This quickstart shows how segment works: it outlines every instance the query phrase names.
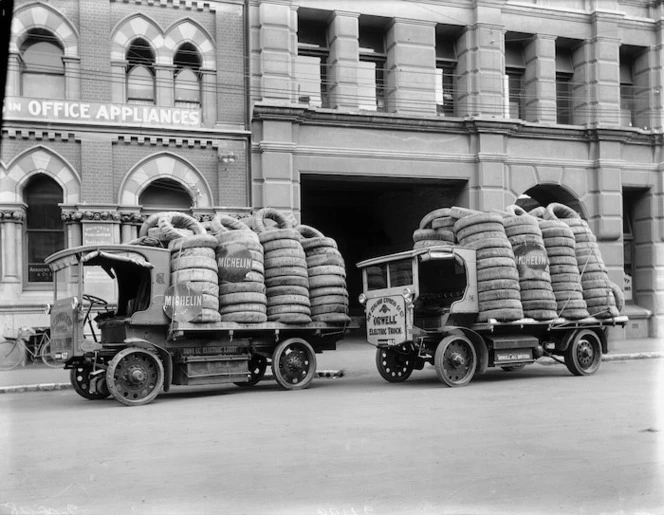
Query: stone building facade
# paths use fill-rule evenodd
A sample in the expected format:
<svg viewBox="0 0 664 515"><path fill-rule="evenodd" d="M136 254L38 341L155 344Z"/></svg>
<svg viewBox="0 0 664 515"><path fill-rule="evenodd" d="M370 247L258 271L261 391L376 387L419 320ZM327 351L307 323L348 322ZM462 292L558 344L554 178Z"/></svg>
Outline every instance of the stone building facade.
<svg viewBox="0 0 664 515"><path fill-rule="evenodd" d="M144 218L155 210L181 209L203 219L218 213L246 214L251 206L248 167L249 140L246 47L246 7L243 1L149 0L72 0L44 1L17 0L14 9L0 155L0 330L10 333L22 325L48 326L44 305L53 300L52 277L42 259L62 247L91 243L118 243L133 240Z"/></svg>
<svg viewBox="0 0 664 515"><path fill-rule="evenodd" d="M519 201L540 206L559 201L579 211L597 236L612 281L626 288L627 337L664 336L664 169L662 139L664 123L664 4L645 0L442 0L438 1L276 0L250 1L253 192L254 205L293 210L305 224L315 225L336 239L350 264L381 252L412 247L411 235L421 217L431 209L459 205L481 210L502 209ZM349 270L349 289L357 293L360 278Z"/></svg>

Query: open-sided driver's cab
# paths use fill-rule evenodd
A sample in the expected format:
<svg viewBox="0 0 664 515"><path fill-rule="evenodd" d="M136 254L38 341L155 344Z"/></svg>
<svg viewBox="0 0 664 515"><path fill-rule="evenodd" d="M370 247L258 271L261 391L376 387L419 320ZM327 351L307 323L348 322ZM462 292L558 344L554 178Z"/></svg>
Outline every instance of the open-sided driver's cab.
<svg viewBox="0 0 664 515"><path fill-rule="evenodd" d="M51 351L55 360L66 362L102 348L102 344L124 343L127 338L135 337L136 326L167 325L169 321L163 311L163 302L156 302L164 293L169 284L168 274L154 272L157 270L169 270L169 251L164 249L118 245L99 246L84 246L64 250L47 257L46 262L54 273L54 304L50 307L51 323Z"/></svg>
<svg viewBox="0 0 664 515"><path fill-rule="evenodd" d="M413 340L413 328L424 330L436 330L448 325L464 325L475 319L478 313L478 298L476 284L475 250L450 246L440 246L413 250L366 260L356 265L362 270L363 288L360 301L365 307L368 342L378 346L390 346Z"/></svg>

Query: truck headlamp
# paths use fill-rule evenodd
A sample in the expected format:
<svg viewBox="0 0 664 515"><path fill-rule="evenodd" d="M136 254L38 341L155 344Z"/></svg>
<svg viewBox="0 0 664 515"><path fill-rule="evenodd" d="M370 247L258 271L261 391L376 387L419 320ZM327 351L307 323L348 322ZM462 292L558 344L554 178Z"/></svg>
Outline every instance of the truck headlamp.
<svg viewBox="0 0 664 515"><path fill-rule="evenodd" d="M402 295L405 299L406 303L412 305L414 300L414 291L409 288L405 288L402 293Z"/></svg>
<svg viewBox="0 0 664 515"><path fill-rule="evenodd" d="M364 306L366 304L367 300L366 294L362 293L358 296L358 300L360 304Z"/></svg>

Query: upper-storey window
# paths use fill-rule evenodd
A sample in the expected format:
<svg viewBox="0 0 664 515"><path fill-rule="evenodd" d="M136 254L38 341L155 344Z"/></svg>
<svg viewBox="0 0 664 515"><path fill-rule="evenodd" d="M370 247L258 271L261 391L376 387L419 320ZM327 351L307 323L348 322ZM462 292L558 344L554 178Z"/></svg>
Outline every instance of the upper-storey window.
<svg viewBox="0 0 664 515"><path fill-rule="evenodd" d="M28 271L27 275L29 283L43 283L52 281L52 274L48 266L44 264L44 259L51 254L64 248L64 224L61 217L61 209L58 204L63 202L63 192L59 185L47 175L39 174L32 178L24 189L24 199L27 205L26 216L27 260Z"/></svg>
<svg viewBox="0 0 664 515"><path fill-rule="evenodd" d="M328 88L328 65L329 56L328 33L328 25L325 20L315 16L315 11L310 11L306 9L298 9L298 56L296 62L295 74L297 82L297 102L306 103L315 107L329 107Z"/></svg>
<svg viewBox="0 0 664 515"><path fill-rule="evenodd" d="M436 85L436 101L438 114L446 116L454 116L455 110L457 66L456 39L447 35L441 34L437 34L436 39L436 70L437 74Z"/></svg>
<svg viewBox="0 0 664 515"><path fill-rule="evenodd" d="M519 41L509 41L505 40L505 74L504 78L505 84L504 91L506 92L505 99L505 116L509 118L518 119L525 119L525 90L524 86L525 64L523 49L523 44Z"/></svg>
<svg viewBox="0 0 664 515"><path fill-rule="evenodd" d="M385 31L383 27L365 26L360 22L359 33L359 55L358 84L359 107L362 109L382 111L386 111L386 56Z"/></svg>
<svg viewBox="0 0 664 515"><path fill-rule="evenodd" d="M572 60L572 55L570 49L557 47L556 50L556 121L560 124L573 124L573 82L574 70Z"/></svg>
<svg viewBox="0 0 664 515"><path fill-rule="evenodd" d="M201 104L201 79L200 75L201 61L200 56L196 48L191 43L183 43L174 56L175 75L174 80L174 95L175 105L181 107L199 108Z"/></svg>
<svg viewBox="0 0 664 515"><path fill-rule="evenodd" d="M152 49L147 41L141 38L137 38L131 45L127 51L126 58L128 63L127 70L127 102L135 104L146 104L150 105L155 103L155 76L154 67L155 59Z"/></svg>
<svg viewBox="0 0 664 515"><path fill-rule="evenodd" d="M28 97L60 99L65 98L65 71L63 59L64 52L57 38L50 32L40 29L31 29L21 49L23 64L21 76L22 82L22 95Z"/></svg>

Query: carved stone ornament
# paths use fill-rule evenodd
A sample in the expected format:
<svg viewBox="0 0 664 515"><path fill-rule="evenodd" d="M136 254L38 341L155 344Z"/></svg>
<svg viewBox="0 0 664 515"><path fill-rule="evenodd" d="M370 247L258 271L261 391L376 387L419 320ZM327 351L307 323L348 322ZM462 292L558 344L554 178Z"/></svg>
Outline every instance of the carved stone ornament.
<svg viewBox="0 0 664 515"><path fill-rule="evenodd" d="M22 223L25 218L25 211L21 209L2 209L0 212L0 222L7 222Z"/></svg>

